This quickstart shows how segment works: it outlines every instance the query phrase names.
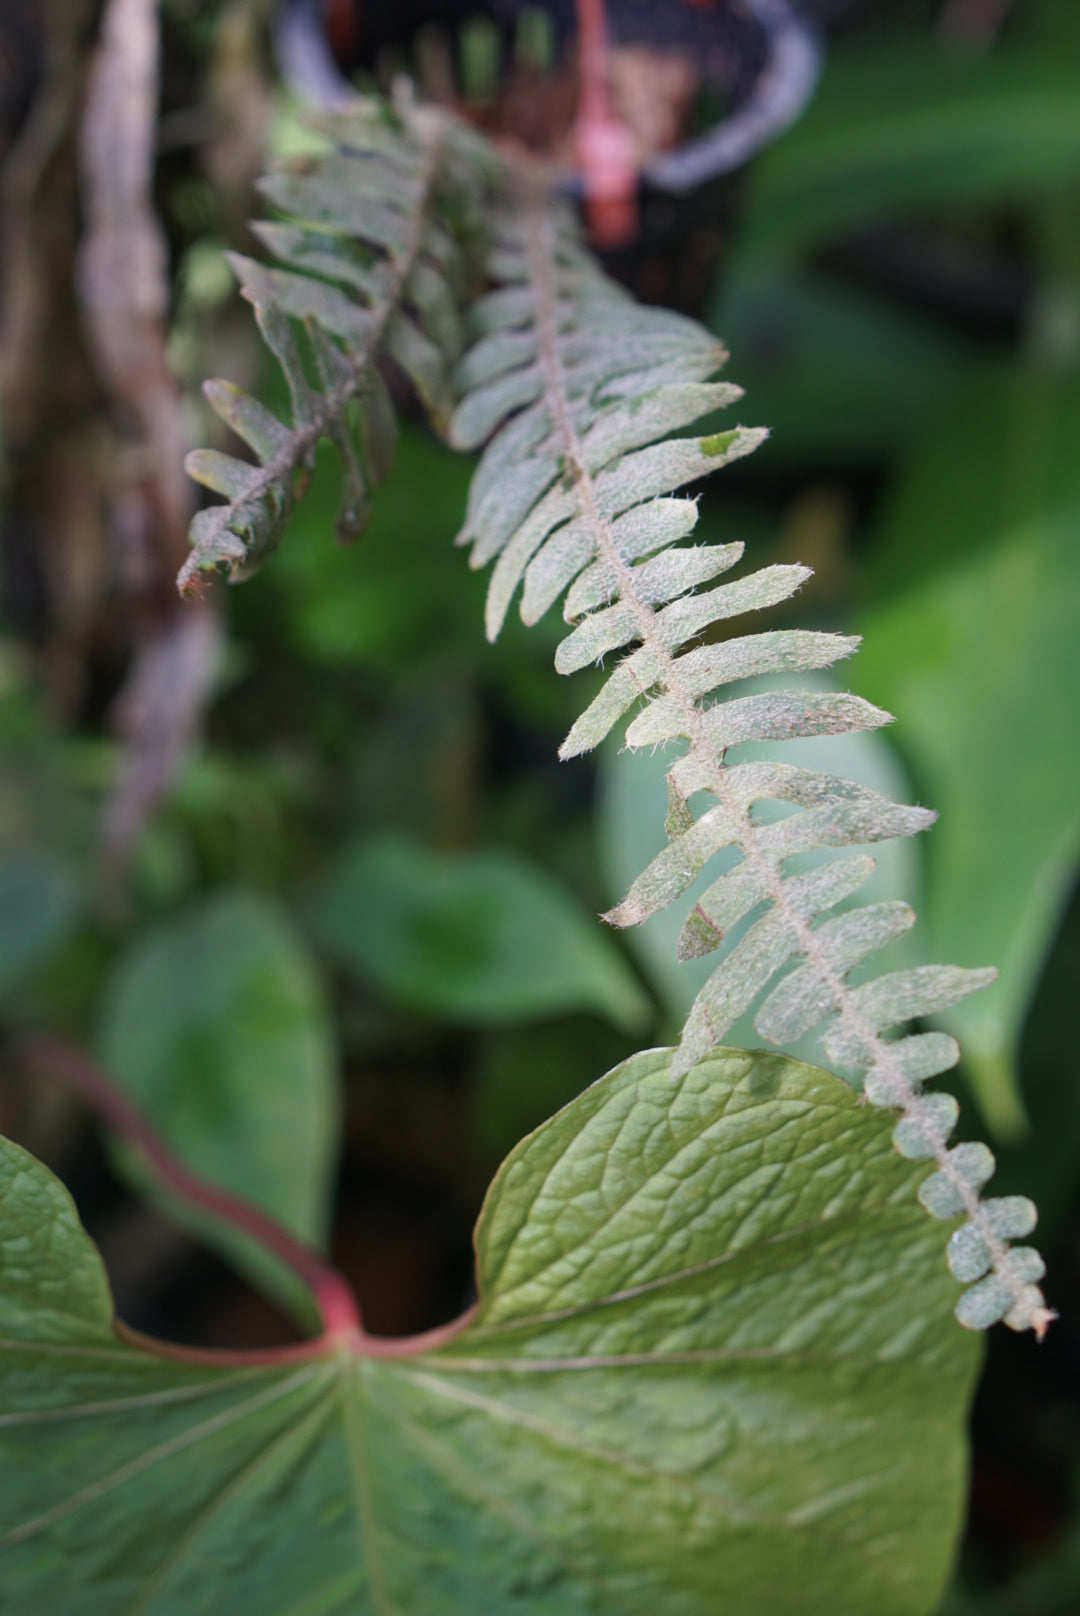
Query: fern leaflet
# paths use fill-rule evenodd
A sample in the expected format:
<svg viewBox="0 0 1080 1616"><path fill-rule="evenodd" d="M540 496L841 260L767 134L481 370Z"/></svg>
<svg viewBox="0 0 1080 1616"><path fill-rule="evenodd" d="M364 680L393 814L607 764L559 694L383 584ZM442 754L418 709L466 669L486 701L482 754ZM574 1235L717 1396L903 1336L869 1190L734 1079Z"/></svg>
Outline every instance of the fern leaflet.
<svg viewBox="0 0 1080 1616"><path fill-rule="evenodd" d="M368 519L369 489L388 475L397 437L394 407L378 363L388 357L407 375L434 422L446 425L452 400L449 377L463 345L460 306L473 289L483 224L483 193L493 166L484 146L462 124L401 97L393 109L373 101L311 121L337 148L306 171L272 173L261 183L264 196L286 219L255 223L252 228L284 268L271 268L235 253L229 257L262 332L288 383L292 420L287 425L253 398L223 380L210 381L203 389L213 409L255 452L259 465L213 450L196 450L185 462L191 476L228 500L199 512L192 526L193 550L179 578L182 592L198 591L201 574L219 570L235 580L250 574L275 548L304 489L321 439L335 442L345 476L337 530L344 541L361 535Z"/></svg>

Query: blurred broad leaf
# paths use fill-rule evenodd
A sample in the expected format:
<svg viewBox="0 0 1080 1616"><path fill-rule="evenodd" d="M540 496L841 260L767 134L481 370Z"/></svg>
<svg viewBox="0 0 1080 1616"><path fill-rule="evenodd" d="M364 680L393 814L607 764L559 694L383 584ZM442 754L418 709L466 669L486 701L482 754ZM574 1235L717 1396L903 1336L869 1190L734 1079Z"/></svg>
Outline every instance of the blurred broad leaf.
<svg viewBox="0 0 1080 1616"><path fill-rule="evenodd" d="M581 1009L596 1011L627 1030L640 1029L649 1018L649 1001L612 937L542 868L504 850L462 854L440 853L399 837L383 836L361 843L344 854L313 901L310 912L314 935L328 953L399 1005L457 1023L501 1025Z"/></svg>
<svg viewBox="0 0 1080 1616"><path fill-rule="evenodd" d="M297 647L318 662L363 664L391 676L403 673L413 678L482 640L483 588L453 546L469 484L472 462L449 451L414 427L402 434L393 475L376 497L370 525L358 547L342 545L335 537L336 515L341 495L341 470L331 450L324 446L311 487L293 516L288 539L280 548L271 571L247 590L246 610L256 612L264 592L272 592L286 613L289 636Z"/></svg>
<svg viewBox="0 0 1080 1616"><path fill-rule="evenodd" d="M965 355L964 346L944 330L872 294L832 282L823 274L738 263L719 282L708 322L732 351L731 373L747 391L755 420L768 421L772 435L765 454L819 464L823 456L849 463L892 456L920 426L927 412L954 387Z"/></svg>
<svg viewBox="0 0 1080 1616"><path fill-rule="evenodd" d="M1041 46L1064 51L1071 51L1080 46L1080 11L1072 0L1029 0L1021 15L1026 38L1037 41Z"/></svg>
<svg viewBox="0 0 1080 1616"><path fill-rule="evenodd" d="M1014 1065L1024 1017L1070 890L1080 839L1080 505L1028 519L988 551L972 553L892 603L878 605L866 621L859 689L898 716L897 734L924 797L942 812L927 840L925 894L919 912L933 956L968 965L995 964L1000 981L942 1018L964 1043L965 1066L989 1126L1006 1138L1024 1127ZM912 517L913 546L931 550L938 535L946 553L962 515L942 484L940 502L929 498ZM1001 433L978 462L989 491L963 518L965 534L997 490L999 526L1013 508L999 478L1010 448Z"/></svg>
<svg viewBox="0 0 1080 1616"><path fill-rule="evenodd" d="M1032 1126L1024 1137L996 1149L998 1169L994 1182L995 1194L1023 1193L1035 1185L1039 1195L1039 1224L1044 1244L1052 1246L1061 1238L1060 1227L1076 1205L1077 1162L1080 1158L1080 1085L1068 1079L1074 1064L1074 1028L1077 984L1080 980L1080 888L1074 887L1071 902L1039 978L1022 1031L1019 1060L1024 1108Z"/></svg>
<svg viewBox="0 0 1080 1616"><path fill-rule="evenodd" d="M81 906L75 885L68 873L58 862L44 854L27 851L12 854L0 861L0 998L6 998L69 936L78 917Z"/></svg>
<svg viewBox="0 0 1080 1616"><path fill-rule="evenodd" d="M914 1193L924 1171L892 1151L889 1119L863 1107L840 1080L779 1057L720 1052L672 1084L664 1051L650 1051L617 1068L523 1142L500 1169L477 1226L479 1309L467 1328L442 1349L400 1359L357 1356L346 1341L273 1366L184 1363L114 1335L106 1276L62 1186L15 1146L0 1144L0 1441L6 1484L0 1496L0 1601L6 1609L78 1616L190 1616L209 1610L363 1616L405 1610L449 1616L709 1616L722 1609L748 1616L926 1616L938 1599L956 1539L965 1485L964 1414L980 1347L949 1315L956 1289L941 1259L948 1231L924 1214Z"/></svg>
<svg viewBox="0 0 1080 1616"><path fill-rule="evenodd" d="M275 904L252 894L233 891L220 894L139 937L117 966L106 993L98 1040L103 1063L182 1163L212 1183L255 1204L304 1241L321 1246L326 1235L337 1144L340 1101L333 1032L314 964L285 914ZM166 1205L261 1284L309 1318L311 1304L291 1274L246 1237L182 1210L166 1196ZM147 1183L148 1171L126 1148L121 1158L140 1184Z"/></svg>
<svg viewBox="0 0 1080 1616"><path fill-rule="evenodd" d="M1080 505L1080 379L1075 372L1004 365L978 367L944 405L925 420L918 443L902 464L866 558L866 579L875 600L884 604L949 566L977 556L1003 538L1050 512Z"/></svg>
<svg viewBox="0 0 1080 1616"><path fill-rule="evenodd" d="M280 621L287 644L313 662L336 669L357 668L384 681L414 689L419 681L465 671L496 686L500 704L561 735L577 715L576 696L567 682L551 677L551 657L559 636L555 623L528 632L515 618L499 643L488 645L482 629L486 584L453 545L465 508L473 461L440 445L416 425L404 424L391 477L375 494L370 524L358 546L343 546L334 535L341 496L341 471L336 453L324 443L309 490L298 506L273 565L235 594L231 612L239 630L264 634L267 621Z"/></svg>
<svg viewBox="0 0 1080 1616"><path fill-rule="evenodd" d="M741 236L740 250L757 255L785 256L807 251L825 240L903 214L1037 194L1080 178L1080 59L1075 52L1019 43L981 54L954 53L933 44L889 42L885 47L839 50L830 58L822 88L804 117L759 160Z"/></svg>

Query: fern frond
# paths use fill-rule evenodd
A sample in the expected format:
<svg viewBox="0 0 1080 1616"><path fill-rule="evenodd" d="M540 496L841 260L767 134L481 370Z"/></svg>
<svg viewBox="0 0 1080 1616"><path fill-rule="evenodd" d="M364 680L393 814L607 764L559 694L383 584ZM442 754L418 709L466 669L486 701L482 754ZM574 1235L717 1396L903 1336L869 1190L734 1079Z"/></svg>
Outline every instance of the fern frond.
<svg viewBox="0 0 1080 1616"><path fill-rule="evenodd" d="M948 1243L949 1268L968 1289L955 1309L962 1323L980 1329L998 1320L1041 1335L1051 1317L1038 1286L1044 1266L1033 1248L1010 1246L1034 1228L1035 1208L1024 1197L980 1198L995 1163L984 1145L947 1146L958 1112L954 1099L921 1088L960 1058L952 1037L900 1031L909 1020L934 1014L993 980L994 972L927 966L852 984L850 971L913 924L912 911L895 902L832 913L858 891L874 867L865 853L800 871L786 865L796 855L861 845L925 829L936 816L828 775L781 763L727 761L733 745L876 728L891 719L855 694L729 691L750 676L824 669L853 653L855 639L787 629L716 638L717 626L792 597L809 569L776 565L727 580L744 553L741 543L687 546L698 512L687 486L754 449L767 434L758 429L686 432L742 395L717 377L727 354L703 328L669 311L642 309L605 277L579 243L573 222L527 174L512 175L481 139L441 112L371 101L322 121L336 151L303 172L271 175L264 192L283 217L257 228L281 268L234 258L246 296L290 386L291 418L287 423L226 382L208 383L209 402L255 453L257 465L209 450L190 457L188 470L227 500L198 516L181 588L195 588L200 572L249 573L278 542L324 438L336 443L346 475L339 527L346 538L363 530L370 489L388 472L397 425L379 365L387 357L408 375L433 421L462 449L485 447L473 479L461 541L477 567L494 562L486 618L493 639L519 587L523 620L535 623L563 594L570 631L555 654L561 673L625 653L560 748L566 758L592 749L624 718L628 746L681 745L669 772L668 842L607 919L634 925L678 900L722 849L740 855L688 914L677 948L683 959L723 951L692 1007L671 1071L684 1074L756 1003L756 1029L768 1042L787 1043L824 1023L824 1056L861 1085L868 1102L900 1112L893 1138L901 1154L934 1163L919 1195L933 1216L962 1221ZM764 821L758 805L779 803L788 816ZM469 303L480 274L491 288Z"/></svg>
<svg viewBox="0 0 1080 1616"><path fill-rule="evenodd" d="M805 567L775 566L695 592L741 560L742 544L679 547L696 525L696 504L676 491L756 448L766 433L746 428L671 438L741 394L714 379L726 354L702 328L670 312L641 309L604 277L578 243L572 221L535 192L499 214L487 273L496 285L470 311L471 346L457 370L461 400L450 433L460 448L488 443L474 478L464 532L474 567L493 561L486 630L494 638L520 585L524 621L533 623L564 593L571 631L556 651L556 667L566 674L619 650L626 653L560 749L565 758L593 748L635 707L625 738L630 747L680 742L685 749L669 769L669 842L607 919L622 926L638 923L680 898L721 849L737 849L741 861L717 880L688 916L678 948L683 958L720 950L739 922L753 922L726 952L692 1007L671 1070L676 1078L703 1057L762 994L755 1025L763 1038L783 1044L827 1020L822 1046L829 1061L861 1084L868 1102L901 1112L893 1137L901 1154L935 1163L919 1194L928 1211L943 1219L966 1216L949 1243L950 1270L969 1288L955 1309L962 1324L981 1329L998 1320L1042 1334L1051 1316L1038 1287L1044 1266L1034 1249L1008 1245L1034 1227L1035 1209L1025 1198L980 1199L995 1163L985 1145L947 1146L959 1109L950 1095L922 1093L922 1083L957 1063L959 1046L943 1033L893 1034L903 1023L940 1011L993 980L994 971L923 966L852 986L849 971L913 924L904 904L878 904L820 919L862 885L874 866L868 856L845 857L801 874L784 869L792 855L914 834L936 817L840 779L781 763L727 763L726 750L739 743L873 729L890 716L853 694L775 692L712 698L749 675L824 668L851 654L857 642L841 635L780 631L699 643L718 624L789 598L809 575ZM766 801L787 805L789 817L762 824L755 810ZM701 793L712 805L694 814Z"/></svg>
<svg viewBox="0 0 1080 1616"><path fill-rule="evenodd" d="M197 450L186 461L189 474L228 501L199 512L192 525L192 552L178 580L182 592L198 591L200 574L216 570L235 580L251 573L277 545L311 473L318 443L329 438L339 451L345 478L337 528L343 540L358 537L367 523L371 489L388 474L396 442L396 414L378 362L387 356L408 376L434 422L446 426L452 402L451 373L464 344L460 306L472 291L483 238L484 194L495 163L485 144L455 120L402 98L393 109L373 100L318 120L317 128L336 148L303 170L273 173L262 182L263 195L284 218L252 226L281 267L272 268L235 253L229 257L262 332L288 383L292 419L284 421L225 380L210 381L203 390L214 411L255 453L257 464L213 450Z"/></svg>

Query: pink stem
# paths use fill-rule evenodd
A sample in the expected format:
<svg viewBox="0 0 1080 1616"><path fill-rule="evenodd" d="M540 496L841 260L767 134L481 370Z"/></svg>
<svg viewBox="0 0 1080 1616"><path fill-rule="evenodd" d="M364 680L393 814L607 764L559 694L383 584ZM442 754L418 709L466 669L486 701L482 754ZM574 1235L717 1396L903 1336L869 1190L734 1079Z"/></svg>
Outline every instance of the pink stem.
<svg viewBox="0 0 1080 1616"><path fill-rule="evenodd" d="M607 78L608 38L604 0L577 0L579 47L580 111L582 116L592 119L607 119L613 116L610 100Z"/></svg>
<svg viewBox="0 0 1080 1616"><path fill-rule="evenodd" d="M350 1285L341 1274L260 1210L197 1177L175 1160L146 1121L113 1081L83 1053L54 1038L34 1037L23 1046L27 1058L34 1064L50 1070L80 1093L115 1131L134 1143L151 1162L161 1180L179 1200L247 1234L286 1265L309 1287L316 1301L324 1326L323 1342L348 1337L365 1340L358 1304Z"/></svg>
<svg viewBox="0 0 1080 1616"><path fill-rule="evenodd" d="M576 123L576 139L591 233L596 244L604 248L623 245L634 236L638 227L637 206L638 168L633 138L612 105L608 80L608 39L604 0L577 0L579 73L579 105Z"/></svg>

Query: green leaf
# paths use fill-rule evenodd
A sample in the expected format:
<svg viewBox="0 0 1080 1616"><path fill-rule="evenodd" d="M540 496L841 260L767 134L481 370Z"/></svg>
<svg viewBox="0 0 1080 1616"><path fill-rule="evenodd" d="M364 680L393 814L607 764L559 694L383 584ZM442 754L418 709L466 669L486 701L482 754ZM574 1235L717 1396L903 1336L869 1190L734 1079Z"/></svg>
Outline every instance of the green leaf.
<svg viewBox="0 0 1080 1616"><path fill-rule="evenodd" d="M274 904L248 893L224 892L141 937L121 960L107 989L99 1036L102 1062L179 1159L203 1178L255 1204L307 1243L321 1245L326 1235L340 1102L333 1035L315 967L285 915ZM182 1210L166 1197L169 1209L291 1306L305 1306L293 1276L245 1236ZM148 1172L125 1151L122 1159L143 1185Z"/></svg>
<svg viewBox="0 0 1080 1616"><path fill-rule="evenodd" d="M79 901L72 879L57 862L42 854L27 851L10 855L0 862L0 998L6 998L69 934L78 915Z"/></svg>
<svg viewBox="0 0 1080 1616"><path fill-rule="evenodd" d="M758 163L741 242L743 251L780 257L803 252L829 238L894 217L944 207L1022 197L1072 181L1080 172L1080 65L1074 52L1020 45L981 54L954 54L934 45L889 43L886 47L841 50L832 55L821 90L803 118Z"/></svg>
<svg viewBox="0 0 1080 1616"><path fill-rule="evenodd" d="M859 686L898 715L897 732L921 792L941 807L941 820L928 840L923 918L929 950L968 963L992 961L1001 972L995 987L950 1011L943 1022L963 1040L968 1075L988 1124L1004 1138L1023 1130L1023 1109L1016 1085L1015 1062L1025 1015L1070 889L1080 841L1080 505L1020 524L1011 537L986 553L975 553L873 614L867 623ZM943 509L927 505L916 531L928 545L953 512L947 500ZM996 480L981 462L987 483Z"/></svg>
<svg viewBox="0 0 1080 1616"><path fill-rule="evenodd" d="M627 1030L638 1029L649 1019L649 1001L613 940L547 872L506 851L467 854L438 853L393 835L363 842L345 853L312 904L314 935L333 956L400 1005L458 1023L499 1025L581 1009L596 1011Z"/></svg>
<svg viewBox="0 0 1080 1616"><path fill-rule="evenodd" d="M406 672L412 679L468 652L474 655L483 590L451 548L456 518L468 488L469 464L407 424L401 438L396 474L379 494L360 555L337 542L333 531L341 496L341 476L336 457L324 449L305 499L297 508L275 566L246 593L272 593L298 651L323 663L367 666L390 678Z"/></svg>
<svg viewBox="0 0 1080 1616"><path fill-rule="evenodd" d="M59 1184L14 1145L0 1145L0 1450L0 1604L36 1616L190 1616L213 1609L249 1616L373 1616L422 1611L447 1616L710 1616L718 1610L767 1616L925 1616L935 1605L951 1558L964 1492L964 1412L980 1349L948 1316L956 1289L941 1263L945 1231L924 1216L913 1193L923 1172L892 1152L889 1120L863 1107L840 1080L777 1056L719 1052L675 1084L660 1050L620 1066L518 1146L495 1179L477 1228L479 1308L471 1324L441 1349L399 1358L362 1357L345 1342L272 1366L189 1363L110 1337L109 1304L97 1258Z"/></svg>
<svg viewBox="0 0 1080 1616"><path fill-rule="evenodd" d="M875 599L885 602L949 567L978 556L990 546L1050 512L1080 506L1080 379L1075 372L1014 365L981 365L926 423L923 432L902 467L866 556L867 578Z"/></svg>

